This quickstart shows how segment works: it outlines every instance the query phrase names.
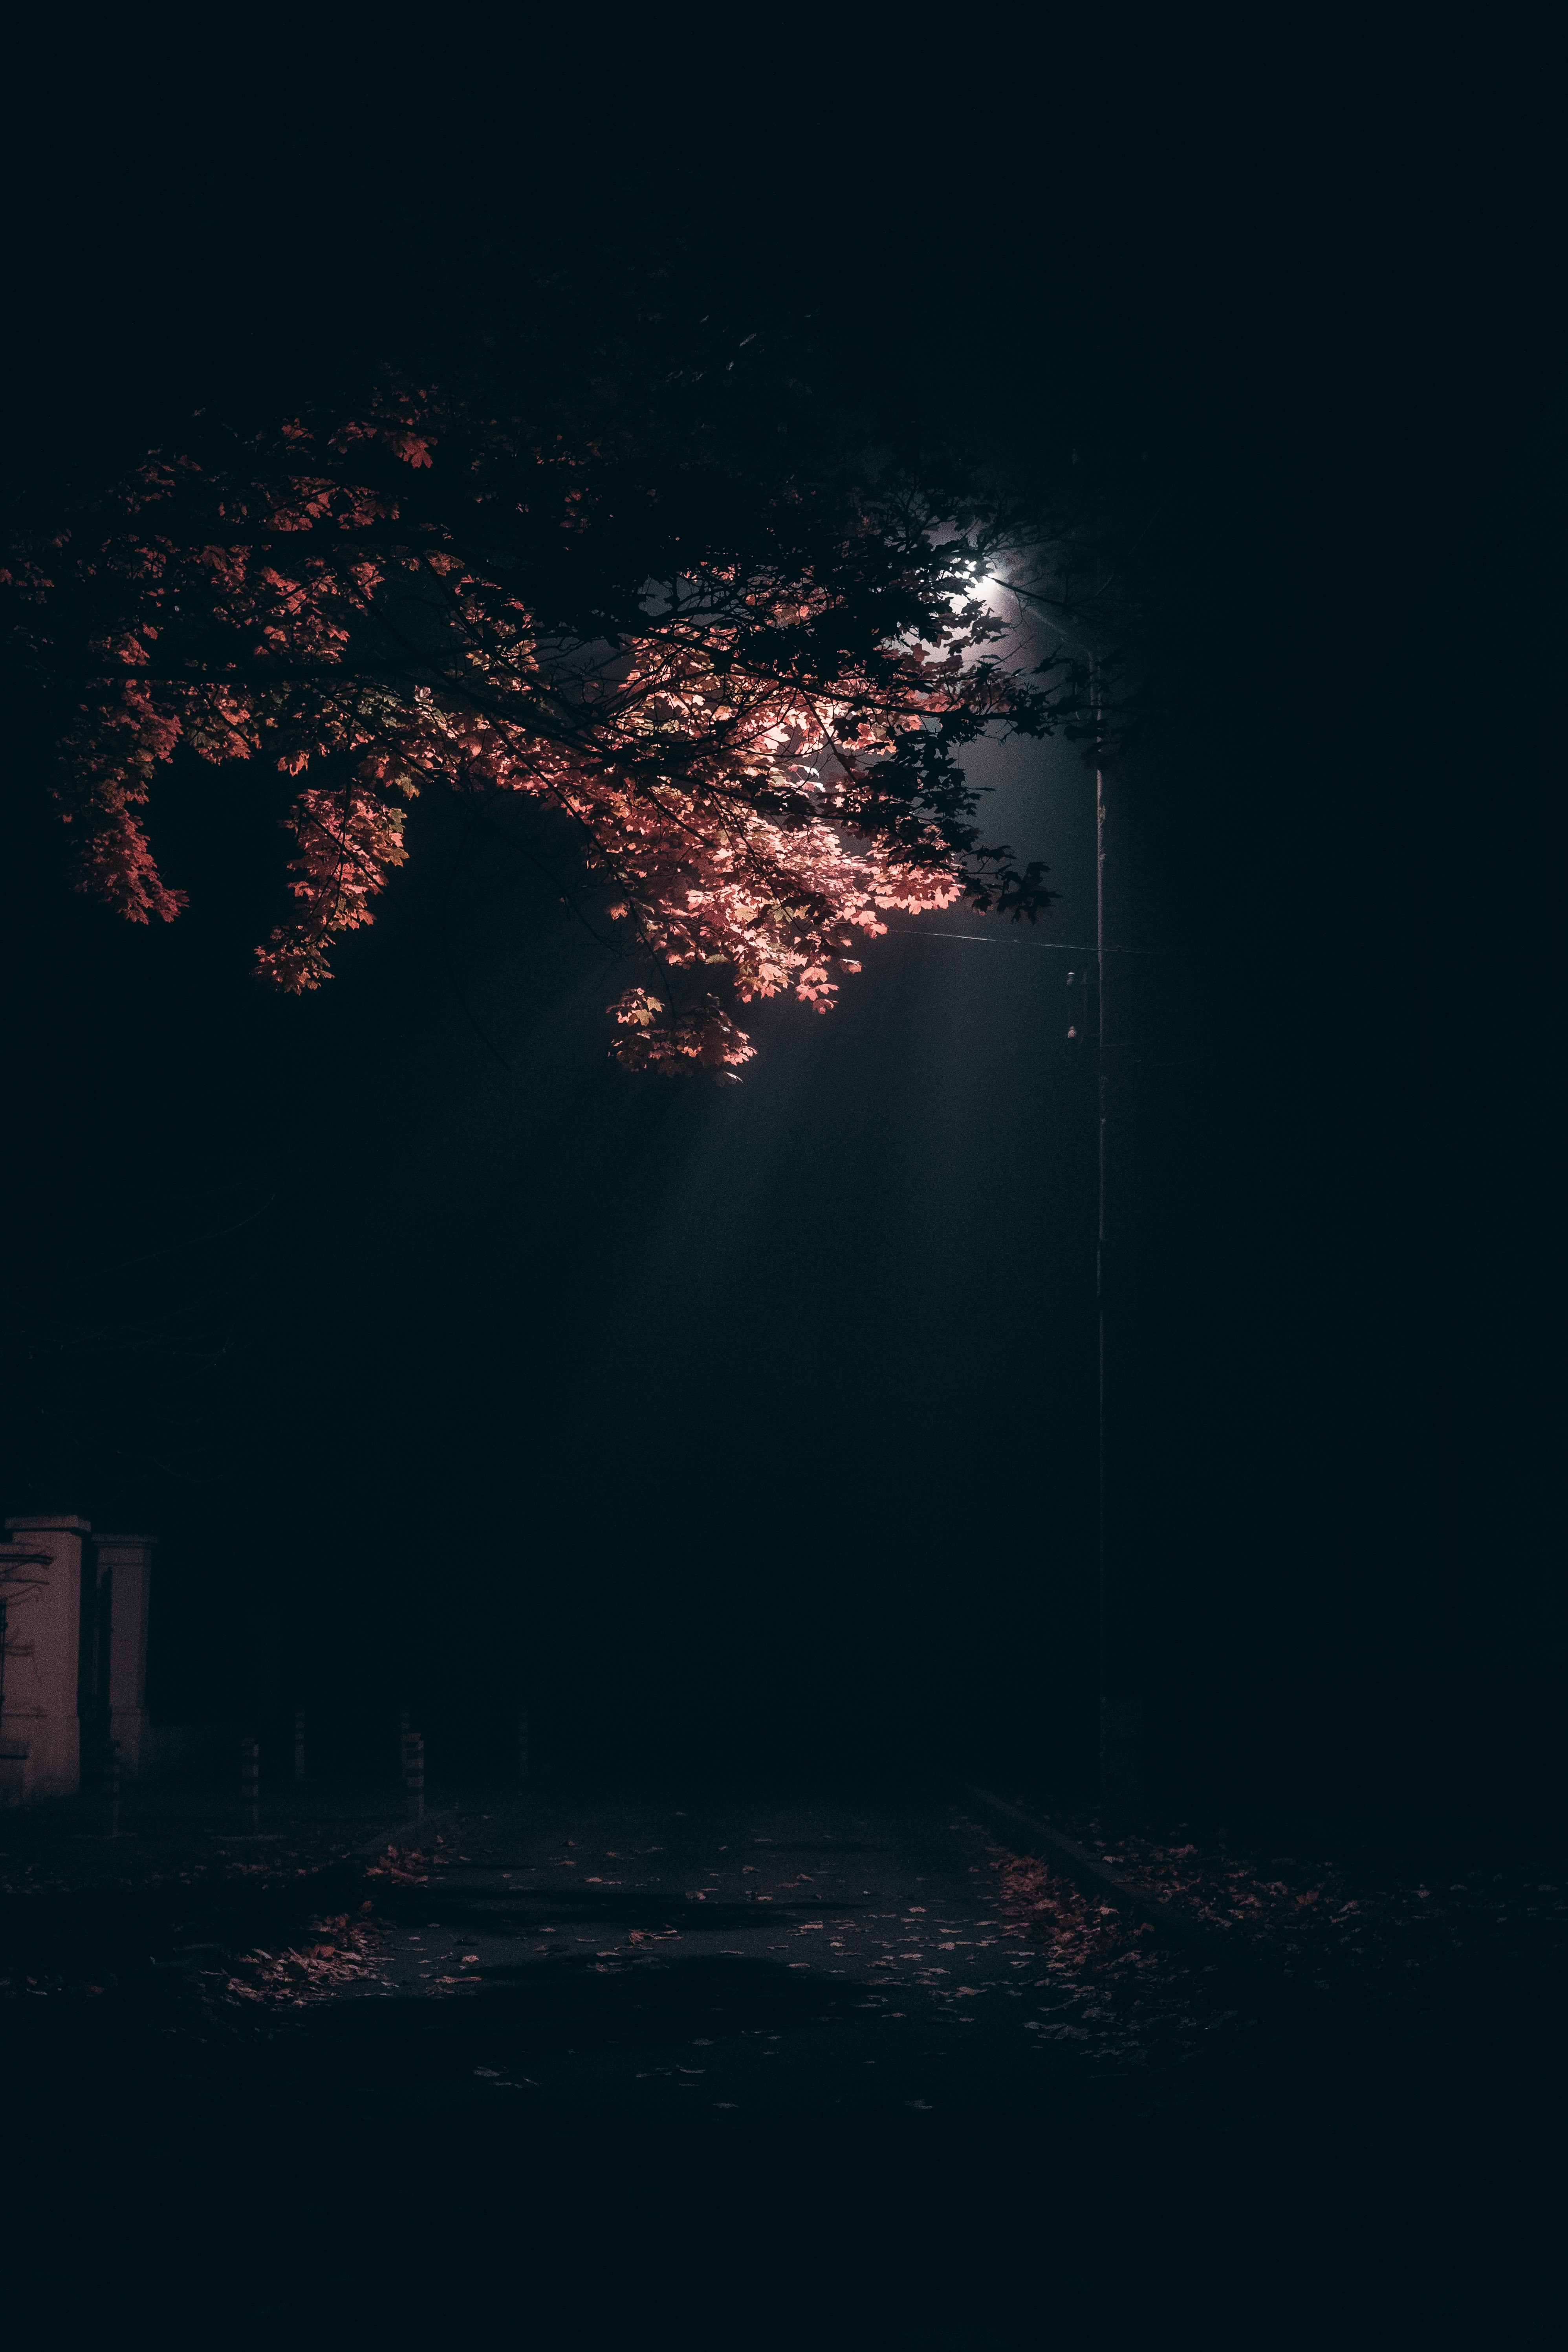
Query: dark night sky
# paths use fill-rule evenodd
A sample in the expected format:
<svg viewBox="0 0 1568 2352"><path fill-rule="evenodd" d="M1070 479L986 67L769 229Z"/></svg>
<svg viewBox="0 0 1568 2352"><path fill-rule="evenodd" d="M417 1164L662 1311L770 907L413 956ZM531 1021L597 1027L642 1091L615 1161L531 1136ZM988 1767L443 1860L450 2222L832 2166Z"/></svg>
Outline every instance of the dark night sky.
<svg viewBox="0 0 1568 2352"><path fill-rule="evenodd" d="M56 850L13 785L5 1096L12 1151L33 1132L73 1168L68 1205L31 1225L44 1262L65 1262L179 1186L261 1193L275 1205L226 1251L246 1350L213 1390L210 1484L83 1463L64 1504L165 1533L165 1704L193 1708L197 1670L261 1595L281 1625L283 1677L321 1708L407 1689L433 1722L502 1705L521 1679L560 1740L982 1745L1074 1768L1089 1723L1093 1401L1091 1075L1064 1042L1063 956L1026 942L889 938L828 1020L767 1007L746 1086L722 1093L627 1080L605 1063L602 1007L621 982L563 911L426 814L425 856L319 1000L269 1001L247 976L268 911L272 812L212 804L213 778L178 775L164 825L193 913L165 934L132 932L59 890ZM937 397L1013 465L1079 439L1091 463L1148 467L1163 659L1190 683L1189 713L1119 775L1115 934L1153 951L1137 965L1139 1307L1128 1349L1122 1488L1145 1582L1165 1750L1185 1770L1235 1771L1276 1718L1300 1766L1350 1691L1398 1685L1402 1721L1493 1720L1522 1654L1555 1642L1560 1525L1549 1473L1558 1256L1552 1140L1560 1054L1563 677L1561 291L1548 257L1555 190L1520 148L1502 180L1433 119L1392 150L1351 104L1260 180L1269 121L1238 108L1227 141L1151 147L1136 174L1043 173L1011 134L982 219L901 227L920 171L903 142L835 198ZM13 433L113 436L203 383L303 366L346 280L364 316L390 298L407 211L450 222L417 184L391 213L340 201L331 250L303 256L272 230L300 201L156 162L134 269L101 236L111 173L57 171L29 243L38 356ZM1051 937L1089 938L1089 778L1071 752L997 763L1006 830L1052 864L1065 895ZM808 206L782 247L810 278L821 222ZM228 285L264 289L237 310L203 275L216 253ZM730 215L734 271L754 265L755 236Z"/></svg>

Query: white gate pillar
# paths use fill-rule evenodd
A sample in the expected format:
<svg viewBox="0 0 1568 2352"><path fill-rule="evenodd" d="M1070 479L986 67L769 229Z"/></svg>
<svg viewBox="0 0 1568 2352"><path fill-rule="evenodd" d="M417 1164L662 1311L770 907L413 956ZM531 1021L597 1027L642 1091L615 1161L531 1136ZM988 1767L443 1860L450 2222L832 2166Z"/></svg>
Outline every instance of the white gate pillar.
<svg viewBox="0 0 1568 2352"><path fill-rule="evenodd" d="M84 1543L90 1536L90 1522L72 1514L43 1514L8 1517L4 1524L13 1545L48 1558L47 1563L27 1569L27 1598L16 1597L8 1608L0 1746L26 1745L24 1792L29 1799L76 1792L80 1784L80 1732L79 1716L79 1630Z"/></svg>

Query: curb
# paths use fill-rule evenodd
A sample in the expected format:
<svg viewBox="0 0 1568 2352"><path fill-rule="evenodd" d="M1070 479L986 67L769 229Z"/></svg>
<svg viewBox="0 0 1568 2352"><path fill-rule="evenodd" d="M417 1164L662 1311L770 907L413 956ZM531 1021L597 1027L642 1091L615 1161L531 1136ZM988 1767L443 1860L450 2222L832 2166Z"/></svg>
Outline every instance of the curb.
<svg viewBox="0 0 1568 2352"><path fill-rule="evenodd" d="M1231 1945L1228 1940L1170 1904L1145 1894L1100 1862L1079 1842L978 1785L963 1780L957 1784L963 1797L1012 1826L1027 1832L1036 1847L1044 1845L1082 1891L1099 1894L1152 1926L1159 1937L1224 1970L1255 2005L1327 2018L1332 2006L1331 1997L1315 1995ZM1011 1841L1014 1851L1020 1851L1016 1839Z"/></svg>

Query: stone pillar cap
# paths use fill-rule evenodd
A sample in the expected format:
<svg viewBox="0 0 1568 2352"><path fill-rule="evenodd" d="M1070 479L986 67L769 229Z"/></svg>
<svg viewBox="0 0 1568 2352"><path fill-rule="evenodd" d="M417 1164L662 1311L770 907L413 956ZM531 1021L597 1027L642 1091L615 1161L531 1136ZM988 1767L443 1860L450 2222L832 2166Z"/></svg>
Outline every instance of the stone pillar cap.
<svg viewBox="0 0 1568 2352"><path fill-rule="evenodd" d="M48 1514L9 1516L3 1524L8 1532L41 1532L49 1531L91 1533L89 1519L72 1514L54 1513Z"/></svg>

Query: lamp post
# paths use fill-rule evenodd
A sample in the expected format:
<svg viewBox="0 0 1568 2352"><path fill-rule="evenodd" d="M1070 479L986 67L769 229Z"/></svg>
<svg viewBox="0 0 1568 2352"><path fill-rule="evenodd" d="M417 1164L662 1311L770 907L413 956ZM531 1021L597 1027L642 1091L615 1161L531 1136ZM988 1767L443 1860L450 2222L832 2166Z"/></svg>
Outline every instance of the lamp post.
<svg viewBox="0 0 1568 2352"><path fill-rule="evenodd" d="M1111 1034L1107 984L1106 896L1106 780L1098 680L1091 656L1090 671L1094 698L1097 1024L1097 1222L1096 1243L1097 1396L1097 1560L1100 1808L1102 1830L1111 1837L1124 1833L1143 1810L1143 1710L1141 1692L1127 1686L1142 1680L1130 1652L1129 1612L1122 1550L1111 1527L1108 1353L1109 1277L1113 1265L1109 1203L1113 1108L1112 1057L1125 1058Z"/></svg>
<svg viewBox="0 0 1568 2352"><path fill-rule="evenodd" d="M1094 733L1097 1196L1095 1281L1096 1316L1096 1555L1099 1804L1102 1832L1119 1837L1142 1815L1144 1807L1142 1664L1137 1607L1127 1562L1127 1485L1114 1453L1113 1396L1125 1391L1131 1349L1131 1330L1124 1318L1119 1383L1114 1347L1118 1335L1116 1308L1128 1303L1131 1239L1123 1182L1118 1189L1118 1165L1125 1171L1129 1124L1121 1094L1131 1057L1128 1040L1116 1036L1107 975L1115 951L1107 938L1108 798L1099 658L1093 650L1048 613L1040 616L1089 667Z"/></svg>
<svg viewBox="0 0 1568 2352"><path fill-rule="evenodd" d="M1049 610L1034 614L1088 666L1094 730L1097 1200L1096 1221L1096 1565L1099 1801L1101 1827L1107 1836L1120 1836L1143 1814L1143 1642L1138 1593L1130 1565L1128 1480L1115 1443L1129 1416L1113 1411L1115 1400L1127 1394L1134 1346L1131 1317L1132 1234L1127 1194L1130 1130L1126 1080L1134 1060L1128 1037L1117 1035L1108 976L1116 955L1142 954L1107 939L1108 794L1099 656ZM1038 591L1009 582L1022 618L1026 605L1048 602ZM1076 1003L1069 1037L1080 1035ZM1079 952L1067 942L1045 942L1065 951ZM1068 973L1069 990L1079 984L1079 975Z"/></svg>

